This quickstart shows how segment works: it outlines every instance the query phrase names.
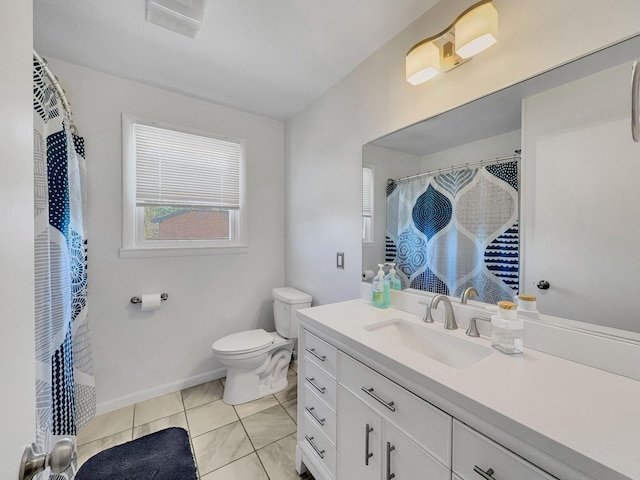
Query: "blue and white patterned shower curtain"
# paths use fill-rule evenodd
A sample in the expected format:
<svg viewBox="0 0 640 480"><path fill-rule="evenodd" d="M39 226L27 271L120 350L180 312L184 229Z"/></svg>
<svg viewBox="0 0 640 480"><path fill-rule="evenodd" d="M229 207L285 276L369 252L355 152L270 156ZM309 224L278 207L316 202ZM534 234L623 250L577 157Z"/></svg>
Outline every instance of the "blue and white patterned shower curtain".
<svg viewBox="0 0 640 480"><path fill-rule="evenodd" d="M387 191L387 221L386 262L395 262L404 286L458 297L468 286L474 286L479 294L479 301L494 303L500 300L512 300L518 291L519 277L519 229L518 168L516 160L505 163L474 169L461 169L450 173L421 177L397 184L389 184Z"/></svg>
<svg viewBox="0 0 640 480"><path fill-rule="evenodd" d="M48 83L42 65L34 58L34 162L35 240L36 396L36 443L41 451L50 451L53 444L62 437L75 438L78 429L95 415L95 387L87 315L87 259L83 209L85 202L85 178L84 139L73 134L53 88ZM50 475L51 479L72 479L75 475L75 464L61 475Z"/></svg>

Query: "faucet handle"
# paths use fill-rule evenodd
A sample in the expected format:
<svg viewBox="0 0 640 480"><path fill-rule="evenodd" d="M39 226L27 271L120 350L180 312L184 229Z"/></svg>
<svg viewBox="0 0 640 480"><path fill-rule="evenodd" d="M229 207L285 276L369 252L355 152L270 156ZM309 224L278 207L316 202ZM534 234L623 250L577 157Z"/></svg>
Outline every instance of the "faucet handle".
<svg viewBox="0 0 640 480"><path fill-rule="evenodd" d="M480 335L477 328L477 320L479 320L491 323L491 319L484 317L472 317L469 322L469 325L466 331L466 335L468 336L475 337L479 337Z"/></svg>
<svg viewBox="0 0 640 480"><path fill-rule="evenodd" d="M426 323L433 323L434 321L431 314L431 310L430 303L425 302L423 301L419 301L418 303L426 306L425 314L424 315L422 321Z"/></svg>

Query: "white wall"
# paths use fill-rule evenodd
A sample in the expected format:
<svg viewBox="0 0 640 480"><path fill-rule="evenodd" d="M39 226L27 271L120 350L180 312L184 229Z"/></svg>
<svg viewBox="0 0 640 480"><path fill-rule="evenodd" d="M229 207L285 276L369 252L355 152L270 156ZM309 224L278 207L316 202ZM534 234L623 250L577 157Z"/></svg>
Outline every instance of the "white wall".
<svg viewBox="0 0 640 480"><path fill-rule="evenodd" d="M273 330L271 288L283 285L284 275L284 126L281 122L245 113L121 79L50 58L50 65L68 92L79 132L86 140L88 182L88 254L89 310L99 411L103 411L224 375L221 364L213 358L210 346L215 340L233 332L254 328ZM155 258L120 259L122 197L121 112L129 113L198 129L247 139L247 168L249 253ZM143 312L129 301L132 296L154 292L166 292L170 296L159 311Z"/></svg>
<svg viewBox="0 0 640 480"><path fill-rule="evenodd" d="M286 149L287 220L286 225L286 281L313 295L316 302L325 303L358 297L361 274L361 146L380 136L474 99L636 33L640 30L640 2L636 0L595 0L588 2L577 0L494 0L500 15L500 40L496 45L467 63L420 86L413 87L404 80L404 60L406 52L418 41L442 30L463 10L472 4L474 0L447 0L439 3L383 47L287 124ZM335 251L345 251L345 270L335 269Z"/></svg>
<svg viewBox="0 0 640 480"><path fill-rule="evenodd" d="M3 234L0 255L0 363L3 367L0 376L3 393L0 397L0 469L7 478L17 478L20 459L25 446L35 441L34 273L33 172L32 8L32 2L5 2L0 20L0 112L0 163L2 170L0 177L0 222Z"/></svg>

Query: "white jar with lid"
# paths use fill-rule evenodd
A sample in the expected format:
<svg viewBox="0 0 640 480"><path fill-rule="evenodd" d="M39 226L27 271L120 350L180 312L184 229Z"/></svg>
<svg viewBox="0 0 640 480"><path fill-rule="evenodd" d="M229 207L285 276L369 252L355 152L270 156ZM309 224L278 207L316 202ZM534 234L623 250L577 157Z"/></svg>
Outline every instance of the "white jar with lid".
<svg viewBox="0 0 640 480"><path fill-rule="evenodd" d="M536 296L525 294L519 294L518 297L518 308L525 311L537 311L537 300Z"/></svg>

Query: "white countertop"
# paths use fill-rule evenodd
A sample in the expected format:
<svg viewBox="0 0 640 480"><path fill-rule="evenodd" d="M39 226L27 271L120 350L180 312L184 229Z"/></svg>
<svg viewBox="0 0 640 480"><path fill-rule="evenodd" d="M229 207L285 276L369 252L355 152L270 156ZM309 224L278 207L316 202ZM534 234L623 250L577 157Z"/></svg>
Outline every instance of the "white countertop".
<svg viewBox="0 0 640 480"><path fill-rule="evenodd" d="M553 464L544 464L546 454L595 479L609 480L624 479L640 479L640 382L530 349L521 355L507 355L495 350L489 356L466 368L454 368L408 349L391 344L362 327L391 319L403 319L473 342L491 346L488 338L475 339L465 336L464 329L445 331L441 323L423 324L418 316L394 308L376 309L362 299L298 310L301 323L313 331L333 337L335 346L357 358L373 360L372 367L466 423L561 478L565 478L562 471L553 471Z"/></svg>

